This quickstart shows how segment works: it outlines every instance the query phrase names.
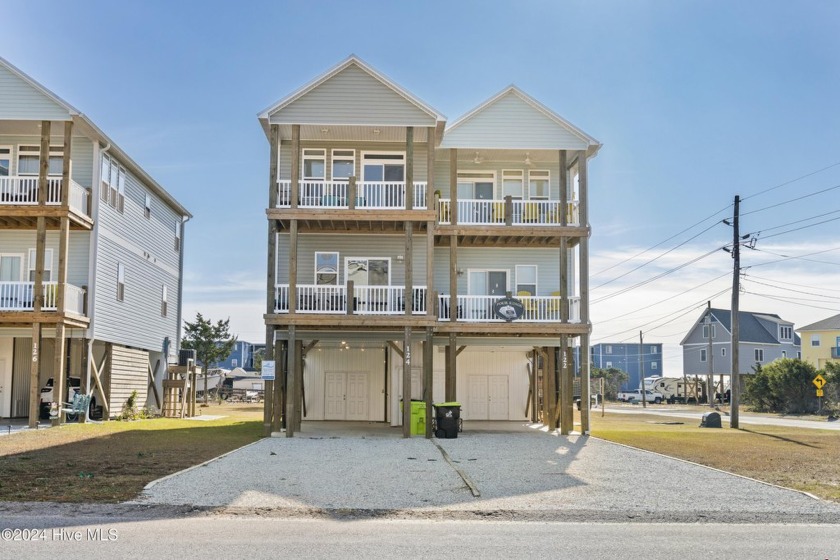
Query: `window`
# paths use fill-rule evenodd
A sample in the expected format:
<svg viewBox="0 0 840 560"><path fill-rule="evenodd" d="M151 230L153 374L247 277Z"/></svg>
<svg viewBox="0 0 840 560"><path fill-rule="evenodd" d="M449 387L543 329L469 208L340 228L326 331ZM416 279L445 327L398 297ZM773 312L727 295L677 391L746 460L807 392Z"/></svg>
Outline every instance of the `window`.
<svg viewBox="0 0 840 560"><path fill-rule="evenodd" d="M611 361L607 361L605 364L605 367L608 369L613 367L613 363Z"/></svg>
<svg viewBox="0 0 840 560"><path fill-rule="evenodd" d="M782 358L787 358L787 352L783 350L782 353Z"/></svg>
<svg viewBox="0 0 840 560"><path fill-rule="evenodd" d="M605 353L608 354L612 354L612 347L611 345L607 345L606 347L605 345Z"/></svg>
<svg viewBox="0 0 840 560"><path fill-rule="evenodd" d="M181 222L176 222L174 227L175 235L174 246L175 252L179 252L181 245Z"/></svg>
<svg viewBox="0 0 840 560"><path fill-rule="evenodd" d="M125 272L124 265L118 262L117 267L117 290L116 295L117 301L124 301L125 281Z"/></svg>
<svg viewBox="0 0 840 560"><path fill-rule="evenodd" d="M511 196L515 200L521 200L523 197L524 172L520 170L502 170L502 196Z"/></svg>
<svg viewBox="0 0 840 560"><path fill-rule="evenodd" d="M345 277L348 281L352 280L355 286L390 286L390 259L386 258L370 258L348 257L345 260Z"/></svg>
<svg viewBox="0 0 840 560"><path fill-rule="evenodd" d="M11 147L3 146L5 147L0 147L0 177L7 177L10 175L11 163Z"/></svg>
<svg viewBox="0 0 840 560"><path fill-rule="evenodd" d="M799 352L797 352L797 359L801 359L801 351Z"/></svg>
<svg viewBox="0 0 840 560"><path fill-rule="evenodd" d="M784 340L788 340L792 339L792 327L790 326L780 326L780 339Z"/></svg>
<svg viewBox="0 0 840 560"><path fill-rule="evenodd" d="M529 198L532 200L548 200L550 195L550 172L547 170L529 170L528 174L529 180Z"/></svg>
<svg viewBox="0 0 840 560"><path fill-rule="evenodd" d="M656 362L651 362L651 369L653 370L657 370L658 368L658 363Z"/></svg>
<svg viewBox="0 0 840 560"><path fill-rule="evenodd" d="M346 180L355 175L355 150L344 150L334 149L332 152L332 180Z"/></svg>
<svg viewBox="0 0 840 560"><path fill-rule="evenodd" d="M145 201L144 214L145 218L150 219L151 215L151 197L148 193L145 196Z"/></svg>
<svg viewBox="0 0 840 560"><path fill-rule="evenodd" d="M22 279L22 268L23 254L0 254L0 282L20 282Z"/></svg>
<svg viewBox="0 0 840 560"><path fill-rule="evenodd" d="M234 358L231 360L231 364L233 368L234 368L238 367L238 359L236 358Z"/></svg>
<svg viewBox="0 0 840 560"><path fill-rule="evenodd" d="M495 185L495 172L459 172L457 178L458 200L490 200L494 199Z"/></svg>
<svg viewBox="0 0 840 560"><path fill-rule="evenodd" d="M722 357L726 357L726 348L724 347L722 348L721 349L721 355Z"/></svg>
<svg viewBox="0 0 840 560"><path fill-rule="evenodd" d="M816 334L812 334L811 337L811 346L814 347L819 347L820 345L820 335Z"/></svg>
<svg viewBox="0 0 840 560"><path fill-rule="evenodd" d="M763 362L764 360L764 354L763 349L756 348L754 351L755 361L758 362Z"/></svg>
<svg viewBox="0 0 840 560"><path fill-rule="evenodd" d="M707 354L706 349L701 349L700 352L700 361L702 362L706 362L707 360Z"/></svg>
<svg viewBox="0 0 840 560"><path fill-rule="evenodd" d="M516 296L523 296L528 295L531 296L537 296L537 265L518 265L515 267L516 275Z"/></svg>
<svg viewBox="0 0 840 560"><path fill-rule="evenodd" d="M338 273L339 253L335 252L315 252L315 285L338 285Z"/></svg>
<svg viewBox="0 0 840 560"><path fill-rule="evenodd" d="M122 167L116 161L106 154L102 156L101 172L101 183L100 196L101 200L108 203L122 214L124 207L126 170Z"/></svg>
<svg viewBox="0 0 840 560"><path fill-rule="evenodd" d="M21 145L18 149L18 175L24 175L35 176L39 175L40 147L31 145ZM53 176L61 176L63 168L63 147L59 146L50 146L49 151L49 162L48 175Z"/></svg>
<svg viewBox="0 0 840 560"><path fill-rule="evenodd" d="M703 328L703 338L708 338L709 336L708 331L709 333L709 326L711 326L712 339L716 338L716 327L715 323L710 325L704 325Z"/></svg>
<svg viewBox="0 0 840 560"><path fill-rule="evenodd" d="M162 285L161 300L161 317L167 317L168 297L167 285Z"/></svg>
<svg viewBox="0 0 840 560"><path fill-rule="evenodd" d="M43 282L47 282L51 281L51 275L53 256L53 249L45 249L45 255L43 277ZM36 257L36 249L29 249L28 254L28 279L31 283L35 281Z"/></svg>
<svg viewBox="0 0 840 560"><path fill-rule="evenodd" d="M651 346L650 350L650 354L657 354L658 352L658 348L655 346Z"/></svg>
<svg viewBox="0 0 840 560"><path fill-rule="evenodd" d="M326 150L322 149L303 149L303 165L302 180L325 180L325 166Z"/></svg>

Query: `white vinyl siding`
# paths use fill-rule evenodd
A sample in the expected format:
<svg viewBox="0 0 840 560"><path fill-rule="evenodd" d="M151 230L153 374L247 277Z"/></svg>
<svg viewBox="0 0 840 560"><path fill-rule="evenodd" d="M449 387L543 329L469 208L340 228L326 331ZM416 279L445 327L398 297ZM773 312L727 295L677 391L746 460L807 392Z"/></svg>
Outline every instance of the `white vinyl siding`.
<svg viewBox="0 0 840 560"><path fill-rule="evenodd" d="M292 123L297 124L334 125L351 124L368 125L435 126L437 119L357 66L351 65L294 101L270 115L269 119L272 124Z"/></svg>
<svg viewBox="0 0 840 560"><path fill-rule="evenodd" d="M346 177L336 177L332 175L335 165L333 158L337 157L339 161L349 162L348 156L341 154L335 155L339 152L355 151L353 157L353 168L359 181L362 181L362 153L405 152L405 143L389 143L353 142L351 146L345 147L349 143L343 142L338 145L334 142L312 141L314 142L302 142L302 150L321 149L326 151L326 163L325 168L329 171L326 180L344 180ZM426 159L427 149L425 143L417 142L414 147L414 181L427 181ZM280 148L279 161L279 180L287 180L291 179L291 142L283 141Z"/></svg>
<svg viewBox="0 0 840 560"><path fill-rule="evenodd" d="M89 250L90 232L84 231L71 230L69 235L67 269L67 283L81 287L89 284L88 277ZM0 230L0 252L18 254L21 258L21 281L29 279L29 252L36 244L36 230ZM45 266L54 272L52 280L55 280L58 268L57 257L59 246L59 233L55 230L48 230L46 234L46 243L45 247L47 251ZM34 271L34 254L31 260Z"/></svg>
<svg viewBox="0 0 840 560"><path fill-rule="evenodd" d="M0 120L34 120L69 121L70 117L68 111L5 67L0 66Z"/></svg>
<svg viewBox="0 0 840 560"><path fill-rule="evenodd" d="M42 281L48 282L53 280L53 249L46 249L45 251L44 268ZM37 258L36 249L30 248L28 252L28 257L27 261L28 265L28 269L27 280L34 283L36 271Z"/></svg>
<svg viewBox="0 0 840 560"><path fill-rule="evenodd" d="M480 146L486 149L520 149L524 150L553 149L579 150L586 149L588 142L548 116L513 92L509 92L453 128L447 130L441 144L442 148L455 147L468 148Z"/></svg>

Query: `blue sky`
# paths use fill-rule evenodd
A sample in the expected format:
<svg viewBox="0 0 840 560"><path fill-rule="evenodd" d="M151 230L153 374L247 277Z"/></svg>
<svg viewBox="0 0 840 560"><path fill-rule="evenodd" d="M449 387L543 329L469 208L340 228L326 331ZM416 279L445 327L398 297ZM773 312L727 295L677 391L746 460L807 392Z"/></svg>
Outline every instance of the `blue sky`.
<svg viewBox="0 0 840 560"><path fill-rule="evenodd" d="M611 294L653 278L729 242L732 230L717 222L727 214L735 193L746 197L819 170L823 171L745 200L742 231L762 232L755 250L743 254L747 273L741 309L776 313L800 326L840 312L840 220L768 237L840 215L840 149L840 56L840 4L830 1L777 2L673 1L560 1L292 2L137 1L129 2L31 0L6 10L0 54L90 117L194 214L186 235L185 316L228 317L240 338L259 342L263 337L268 145L255 114L353 53L445 114L451 122L512 82L605 144L590 166L594 341L637 340L640 328L648 340L665 342L666 373L681 373L678 342L701 310L694 308L728 286L731 261L723 250L619 296ZM627 263L613 266L679 233L675 238ZM712 299L714 306L729 308L728 291ZM670 249L670 253L625 276L620 276ZM765 264L818 251L825 253ZM709 226L708 231L677 247Z"/></svg>

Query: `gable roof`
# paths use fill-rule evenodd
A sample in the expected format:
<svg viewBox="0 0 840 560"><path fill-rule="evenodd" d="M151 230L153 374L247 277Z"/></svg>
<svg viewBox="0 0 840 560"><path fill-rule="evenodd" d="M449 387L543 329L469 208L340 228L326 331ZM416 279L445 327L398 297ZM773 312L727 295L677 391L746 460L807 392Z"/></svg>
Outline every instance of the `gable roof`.
<svg viewBox="0 0 840 560"><path fill-rule="evenodd" d="M739 323L739 339L741 343L780 344L777 333L772 333L758 320L761 318L784 324L792 324L775 314L739 311L738 315ZM725 309L711 308L712 316L730 335L731 342L731 310ZM707 312L705 309L680 343L682 346L688 339L695 330L703 324ZM798 335L794 335L793 344L798 346L800 342Z"/></svg>
<svg viewBox="0 0 840 560"><path fill-rule="evenodd" d="M63 120L72 120L79 131L89 136L93 139L109 147L109 151L116 154L121 163L133 172L157 194L183 216L192 217L190 213L173 197L120 148L109 137L81 112L13 65L4 58L0 57L0 65L67 113L67 118ZM51 116L48 120L58 120Z"/></svg>
<svg viewBox="0 0 840 560"><path fill-rule="evenodd" d="M468 148L561 149L586 149L590 158L601 148L601 143L514 85L510 85L456 120L446 128L441 147ZM524 144L517 145L518 131L527 132L521 136L526 139ZM481 120L493 120L492 126L484 128ZM477 145L474 139L478 137L491 145ZM535 123L540 129L541 135L535 135Z"/></svg>
<svg viewBox="0 0 840 560"><path fill-rule="evenodd" d="M840 314L838 314L797 329L797 331L810 331L833 330L840 330Z"/></svg>
<svg viewBox="0 0 840 560"><path fill-rule="evenodd" d="M275 113L291 105L333 78L348 69L354 67L359 69L418 109L436 122L446 120L445 116L398 84L366 63L354 54L349 57L299 89L271 105L258 114L258 118L262 121L266 121Z"/></svg>

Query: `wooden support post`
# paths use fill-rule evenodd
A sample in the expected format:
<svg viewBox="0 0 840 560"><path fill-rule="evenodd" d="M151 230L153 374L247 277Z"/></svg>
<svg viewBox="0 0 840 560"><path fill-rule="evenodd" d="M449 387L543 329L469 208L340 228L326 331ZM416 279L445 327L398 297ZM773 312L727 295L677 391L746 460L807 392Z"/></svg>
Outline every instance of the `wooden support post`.
<svg viewBox="0 0 840 560"><path fill-rule="evenodd" d="M39 380L40 374L41 327L40 323L33 323L32 328L32 348L30 368L30 395L29 418L29 428L37 428L39 418L40 394L40 382ZM54 387L53 391L54 399L58 396Z"/></svg>
<svg viewBox="0 0 840 560"><path fill-rule="evenodd" d="M426 294L425 299L426 311L426 315L430 317L434 316L436 298L432 298L434 281L434 238L437 224L435 220L427 221L426 228L427 237L426 240ZM437 211L436 204L436 199L434 194L435 168L435 127L427 127L427 180L426 203L427 209Z"/></svg>
<svg viewBox="0 0 840 560"><path fill-rule="evenodd" d="M581 433L588 436L590 432L590 391L589 344L591 329L589 310L589 239L587 235L580 239L578 250L579 254L580 312L580 323L587 326L587 333L581 336L581 364L587 366L581 368L581 401L587 405L581 407ZM587 158L585 151L578 151L578 159L579 217L581 226L589 227L588 214L588 181Z"/></svg>
<svg viewBox="0 0 840 560"><path fill-rule="evenodd" d="M560 359L561 399L560 406L561 410L560 421L561 435L569 435L573 429L574 414L573 413L574 402L573 395L573 369L569 360L569 339L568 335L560 335ZM585 405L582 401L581 406Z"/></svg>
<svg viewBox="0 0 840 560"><path fill-rule="evenodd" d="M457 256L458 240L457 235L450 235L450 242L449 276L450 286L449 317L450 322L456 322L458 318L458 291L457 268Z"/></svg>
<svg viewBox="0 0 840 560"><path fill-rule="evenodd" d="M295 432L301 431L302 423L303 397L303 340L297 340L294 347L295 361L295 397L297 405L294 418L295 422Z"/></svg>
<svg viewBox="0 0 840 560"><path fill-rule="evenodd" d="M405 233L404 262L404 313L407 319L412 316L414 298L413 287L413 223L410 221L405 221L404 225Z"/></svg>
<svg viewBox="0 0 840 560"><path fill-rule="evenodd" d="M427 177L426 206L427 210L436 210L435 203L434 189L435 175L435 157L436 131L436 127L427 127Z"/></svg>
<svg viewBox="0 0 840 560"><path fill-rule="evenodd" d="M450 207L449 211L450 215L450 223L452 226L456 226L458 222L457 188L457 149L453 148L450 151Z"/></svg>
<svg viewBox="0 0 840 560"><path fill-rule="evenodd" d="M90 373L93 379L96 389L97 389L102 400L103 412L103 419L108 419L110 416L110 407L106 390L100 372L104 373L108 358L107 349L98 366L92 355L92 344L88 343L91 348Z"/></svg>
<svg viewBox="0 0 840 560"><path fill-rule="evenodd" d="M539 395L539 387L537 382L538 376L539 354L539 350L535 347L532 352L532 363L531 372L532 370L531 385L532 398L531 405L531 420L533 423L537 423L539 419L539 411L538 407Z"/></svg>
<svg viewBox="0 0 840 560"><path fill-rule="evenodd" d="M286 372L286 413L285 417L286 431L286 437L293 437L295 429L296 409L297 405L296 400L296 378L295 374L296 368L295 351L294 351L296 340L296 330L295 325L289 325L288 330L287 344L288 344L286 356L287 363Z"/></svg>
<svg viewBox="0 0 840 560"><path fill-rule="evenodd" d="M404 328L403 355L402 380L402 399L403 403L402 418L403 418L402 427L403 437L407 438L411 436L411 402L412 398L411 391L411 338L412 330L409 325Z"/></svg>
<svg viewBox="0 0 840 560"><path fill-rule="evenodd" d="M512 196L508 195L504 197L504 222L506 226L511 226L513 222L513 211Z"/></svg>
<svg viewBox="0 0 840 560"><path fill-rule="evenodd" d="M267 275L266 298L266 314L275 314L280 305L276 279L277 267L277 222L269 218L268 230ZM280 141L279 125L271 125L270 133L269 199L268 204L269 208L276 208L278 204L279 185L278 181L279 175L278 163L279 159ZM276 381L266 380L264 384L263 397L263 436L271 436L272 426L275 422L275 416L279 417L275 404ZM274 356L275 338L275 326L266 325L265 341L266 347L264 357L269 360ZM275 363L275 377L280 369L279 364Z"/></svg>
<svg viewBox="0 0 840 560"><path fill-rule="evenodd" d="M290 206L292 210L298 209L300 190L300 159L301 155L300 148L300 134L301 128L299 124L292 125L291 156Z"/></svg>
<svg viewBox="0 0 840 560"><path fill-rule="evenodd" d="M423 359L423 379L424 393L423 397L425 401L426 417L425 437L429 440L432 436L433 394L433 362L434 358L433 335L433 327L426 327L425 338L423 348L424 352Z"/></svg>
<svg viewBox="0 0 840 560"><path fill-rule="evenodd" d="M408 126L406 129L406 154L405 177L405 210L409 211L413 209L414 203L414 127Z"/></svg>
<svg viewBox="0 0 840 560"><path fill-rule="evenodd" d="M567 150L559 150L559 168L560 190L560 225L564 226L568 225L568 177L567 154Z"/></svg>
<svg viewBox="0 0 840 560"><path fill-rule="evenodd" d="M546 400L547 404L546 408L548 421L546 423L549 429L553 430L557 428L556 416L557 396L557 376L556 347L548 347L547 351L548 355L547 366L545 374L547 378L547 393Z"/></svg>
<svg viewBox="0 0 840 560"><path fill-rule="evenodd" d="M456 337L455 333L449 333L449 344L446 348L447 352L446 354L445 387L445 398L446 402L452 402L456 400L457 379L457 360Z"/></svg>
<svg viewBox="0 0 840 560"><path fill-rule="evenodd" d="M283 350L283 344L276 341L276 327L272 327L271 338L272 338L271 355L266 349L266 355L271 357L275 362L275 379L272 385L271 393L264 395L264 400L270 402L270 406L272 413L270 419L270 428L269 433L279 433L282 429L284 419L283 415L284 401L284 375L285 365L283 361L285 357Z"/></svg>
<svg viewBox="0 0 840 560"><path fill-rule="evenodd" d="M357 193L356 195L357 187L357 180L356 176L349 176L348 189L347 196L348 198L347 203L349 210L356 210Z"/></svg>
<svg viewBox="0 0 840 560"><path fill-rule="evenodd" d="M156 376L161 364L161 360L158 359L153 370L150 361L148 364L149 385L147 388L147 390L151 387L155 401L156 407L160 410L162 410L162 403L161 399L156 383Z"/></svg>
<svg viewBox="0 0 840 560"><path fill-rule="evenodd" d="M54 382L53 391L53 396L59 406L59 414L57 418L52 421L53 425L61 424L65 422L65 414L62 409L62 404L67 398L67 393L65 381L66 377L66 354L65 325L60 322L55 325L53 378Z"/></svg>
<svg viewBox="0 0 840 560"><path fill-rule="evenodd" d="M63 158L62 177L61 202L62 211L66 212L69 211L69 197L71 181L71 161L72 135L73 121L64 121L64 128Z"/></svg>

